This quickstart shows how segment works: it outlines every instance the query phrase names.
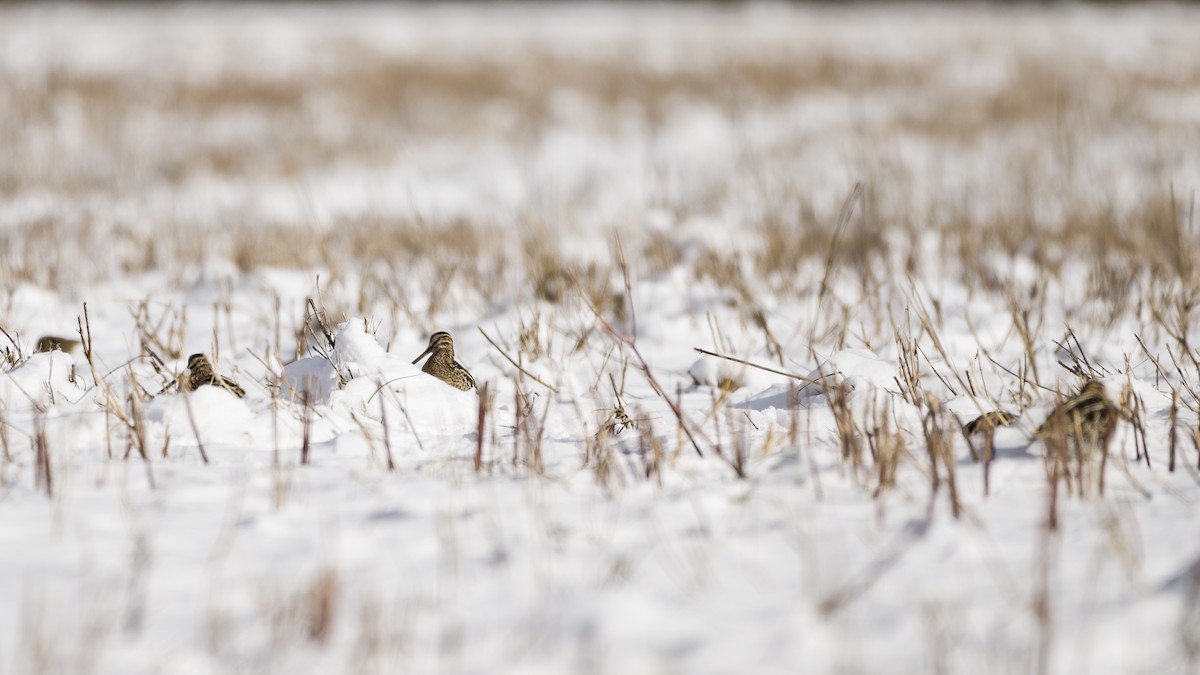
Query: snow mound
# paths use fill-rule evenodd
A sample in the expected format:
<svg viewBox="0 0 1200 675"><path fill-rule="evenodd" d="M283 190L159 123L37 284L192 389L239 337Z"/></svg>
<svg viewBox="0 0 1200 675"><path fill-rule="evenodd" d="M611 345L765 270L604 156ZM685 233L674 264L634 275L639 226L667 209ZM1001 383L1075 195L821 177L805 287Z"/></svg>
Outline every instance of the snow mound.
<svg viewBox="0 0 1200 675"><path fill-rule="evenodd" d="M897 371L897 364L894 360L882 359L873 352L863 349L846 349L835 353L805 376L810 380L835 384L848 384L850 388L856 389L863 385L883 389L890 387L894 388ZM824 393L825 387L807 382L801 389L800 394L801 398L817 395Z"/></svg>
<svg viewBox="0 0 1200 675"><path fill-rule="evenodd" d="M720 388L735 383L740 387L744 378L742 372L745 368L739 368L726 361L719 361L712 357L704 356L697 360L688 370L688 374L696 385Z"/></svg>
<svg viewBox="0 0 1200 675"><path fill-rule="evenodd" d="M286 398L301 400L304 394L308 395L310 403L327 403L339 380L338 372L327 358L315 356L298 360L284 367L283 374L285 389L281 394Z"/></svg>
<svg viewBox="0 0 1200 675"><path fill-rule="evenodd" d="M203 386L190 393L158 397L149 402L145 411L145 419L152 432L160 432L182 441L194 441L197 429L200 433L202 441L216 443L243 443L251 440L258 425L255 416L243 401L223 388L214 386Z"/></svg>
<svg viewBox="0 0 1200 675"><path fill-rule="evenodd" d="M400 443L408 440L428 449L430 442L452 442L474 432L478 413L478 398L474 391L462 392L421 371L408 360L394 356L383 349L375 337L364 331L362 319L351 319L342 325L335 339L336 348L333 356L346 383L341 389L330 394L329 403L334 415L353 415L360 419L372 420L383 425L391 436L398 436Z"/></svg>
<svg viewBox="0 0 1200 675"><path fill-rule="evenodd" d="M72 401L79 399L83 389L78 380L72 382L73 375L76 371L74 358L61 351L32 354L28 359L8 372L0 373L0 408L15 410L47 405L65 399Z"/></svg>

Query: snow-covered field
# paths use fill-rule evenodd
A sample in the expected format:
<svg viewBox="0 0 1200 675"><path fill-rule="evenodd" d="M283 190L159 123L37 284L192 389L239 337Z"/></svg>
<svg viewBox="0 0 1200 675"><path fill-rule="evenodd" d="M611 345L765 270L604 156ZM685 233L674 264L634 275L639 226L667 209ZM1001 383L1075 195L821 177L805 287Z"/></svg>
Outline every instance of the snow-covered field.
<svg viewBox="0 0 1200 675"><path fill-rule="evenodd" d="M1191 673L1200 668L1200 236L1195 193L1200 184L1200 7L785 6L757 5L195 6L0 6L0 589L0 673ZM1032 432L1087 376L1099 376L1121 414L1106 457L1057 459ZM409 364L438 329L453 333L458 358L487 394L457 392ZM200 352L247 390L243 400L212 386L181 394L173 381ZM995 434L994 460L960 426L992 408L1020 415ZM33 353L41 335L81 336L91 341L63 352ZM694 347L750 361L800 379L699 354Z"/></svg>

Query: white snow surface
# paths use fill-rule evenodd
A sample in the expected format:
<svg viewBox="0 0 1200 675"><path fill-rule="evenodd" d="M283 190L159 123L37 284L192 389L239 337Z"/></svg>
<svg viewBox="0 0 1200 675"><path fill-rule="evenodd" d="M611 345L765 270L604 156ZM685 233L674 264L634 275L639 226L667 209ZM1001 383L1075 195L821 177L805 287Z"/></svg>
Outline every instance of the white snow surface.
<svg viewBox="0 0 1200 675"><path fill-rule="evenodd" d="M920 381L947 409L960 514L954 515L945 474L935 493L920 431L927 410L901 397L898 346L886 331L843 345L807 342L817 300L764 300L786 357L773 357L758 329L737 318L723 288L671 271L634 277L630 321L612 331L634 342L649 371L581 305L555 306L528 296L491 301L452 291L441 309L403 314L379 298L356 305L369 269L251 269L217 257L124 276L100 253L75 278L3 289L0 323L24 348L24 358L0 373L0 673L869 673L975 672L1194 673L1200 649L1200 502L1194 415L1180 409L1180 468L1168 473L1170 392L1138 344L1142 327L1127 317L1081 330L1077 318L1105 312L1082 288L1051 284L1045 325L1076 328L1090 355L1107 368L1114 401L1127 383L1145 400L1147 462L1128 421L1117 427L1104 496L1059 498L1057 532L1047 530L1048 492L1041 447L1027 439L1056 400L1052 391L1021 392L999 370L978 368L980 348L1014 369L1025 356L1004 299L978 297L949 279L953 261L919 271L888 299L898 311L937 298L944 355L925 342ZM517 59L529 42L584 62L623 53L670 74L757 49L753 40L843 42L903 63L978 39L976 59L946 63L935 75L948 86L988 90L1012 76L1002 55L1009 39L1046 54L1066 43L1124 68L1169 68L1170 51L1200 24L1197 10L1166 5L1117 11L1021 8L1001 17L1010 32L996 39L990 9L854 8L612 6L226 6L189 3L160 10L64 5L0 8L0 77L36 79L45 70L208 80L232 71L269 79L338 65L318 47L343 38L390 55ZM186 212L217 234L232 220L333 229L345 214L423 213L442 219L488 217L517 227L522 207L576 197L587 217L562 225L564 257L609 261L608 225L625 222L632 235L666 231L687 259L741 245L738 225L758 204L726 171L756 149L802 146L788 164L817 202L835 211L857 176L848 138L878 131L908 98L862 101L841 90L749 112L735 125L716 107L680 101L678 114L646 142L639 127L600 138L585 120L591 103L563 90L550 103L566 121L524 149L415 138L381 166L329 163L296 181L202 176L63 202L55 187L2 197L0 225L6 233L53 212L71 222L155 228ZM919 139L891 139L884 151L904 157L929 184L904 186L918 203L934 188L972 195L979 210L1061 188L996 179L994 168L1043 141L1031 134L1021 149L996 138L956 149ZM1138 148L1177 177L1180 195L1200 187L1200 156L1193 135L1178 142L1121 131L1079 151L1116 206L1137 196L1141 178L1120 168ZM246 388L244 399L212 386L182 394L142 356L130 308L149 297L156 315L173 306L190 309L178 358L162 355L164 373L183 373L188 354L221 345L213 364ZM829 391L808 382L829 376L864 429L882 413L905 429L907 449L893 489L873 494L870 462L858 472L843 459ZM299 324L317 275L328 298L355 308L322 352L274 349ZM453 332L458 359L488 391L481 425L479 391L459 392L411 364L436 328ZM999 431L988 483L956 425L994 407L1023 411L1016 426ZM28 354L38 334L73 335L87 302L96 370L79 351ZM692 347L712 348L709 314L741 357L801 376L799 380L697 355ZM245 143L271 126L250 108L239 117L206 121L203 132ZM518 336L535 320L546 352L516 368L478 329L516 359ZM170 147L170 125L148 118L131 141L130 154ZM1051 345L1037 352L1049 389L1075 386ZM311 100L306 111L331 138L354 119ZM1026 258L996 259L1000 277L1038 281ZM37 138L14 139L35 171L53 169ZM834 278L830 293L852 309L862 287ZM432 306L430 286L402 277L414 307ZM736 195L705 213L682 209L724 189ZM970 369L990 377L969 394L952 374ZM87 128L85 110L62 109L60 129ZM1162 116L1195 120L1196 93ZM730 375L744 384L726 399L713 385ZM64 131L45 147L88 142ZM1141 335L1153 352L1170 343L1164 335ZM637 426L610 425L617 405ZM694 446L676 420L676 405L696 437ZM497 102L497 127L514 113ZM577 350L582 325L595 330Z"/></svg>

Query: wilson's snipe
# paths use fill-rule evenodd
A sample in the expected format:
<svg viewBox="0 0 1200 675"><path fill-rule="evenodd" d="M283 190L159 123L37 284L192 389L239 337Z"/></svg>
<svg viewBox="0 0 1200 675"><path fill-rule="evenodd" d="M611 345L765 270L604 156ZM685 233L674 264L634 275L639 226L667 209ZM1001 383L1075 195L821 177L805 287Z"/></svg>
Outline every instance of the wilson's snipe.
<svg viewBox="0 0 1200 675"><path fill-rule="evenodd" d="M1010 425L1016 420L1016 416L1006 411L999 410L985 412L964 426L965 433L969 436L973 435L978 432L984 432L996 429L997 427Z"/></svg>
<svg viewBox="0 0 1200 675"><path fill-rule="evenodd" d="M432 354L424 365L422 371L435 377L460 390L466 391L475 388L475 382L470 373L461 365L455 361L452 336L443 330L432 334L426 350L413 360L414 365L428 354Z"/></svg>
<svg viewBox="0 0 1200 675"><path fill-rule="evenodd" d="M1104 385L1096 380L1089 380L1076 395L1059 404L1037 430L1034 436L1046 442L1057 442L1070 441L1078 447L1095 448L1106 446L1117 422L1117 407L1108 399Z"/></svg>
<svg viewBox="0 0 1200 675"><path fill-rule="evenodd" d="M80 340L52 335L48 335L40 338L36 344L35 352L39 353L60 350L66 352L70 352L80 345Z"/></svg>
<svg viewBox="0 0 1200 675"><path fill-rule="evenodd" d="M189 377L183 381L187 390L193 391L204 385L211 385L225 389L240 398L245 396L244 390L232 379L218 374L214 371L211 364L203 354L196 353L190 356L188 362Z"/></svg>

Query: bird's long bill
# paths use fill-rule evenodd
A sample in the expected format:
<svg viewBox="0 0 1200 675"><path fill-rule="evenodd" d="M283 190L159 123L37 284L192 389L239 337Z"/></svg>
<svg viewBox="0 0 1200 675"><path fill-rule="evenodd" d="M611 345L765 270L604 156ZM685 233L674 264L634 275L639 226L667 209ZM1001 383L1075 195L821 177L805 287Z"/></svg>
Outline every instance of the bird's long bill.
<svg viewBox="0 0 1200 675"><path fill-rule="evenodd" d="M431 344L428 348L412 361L412 364L415 365L423 358L434 350L434 345Z"/></svg>

